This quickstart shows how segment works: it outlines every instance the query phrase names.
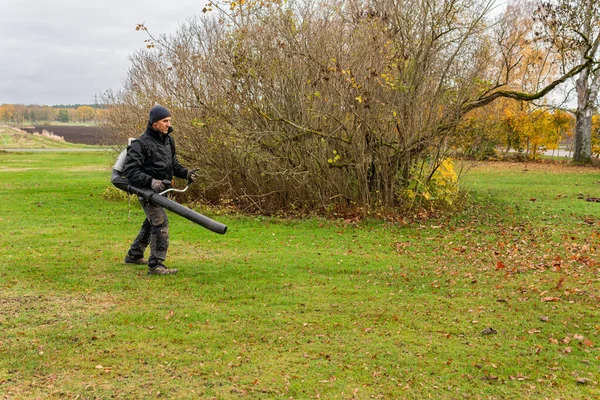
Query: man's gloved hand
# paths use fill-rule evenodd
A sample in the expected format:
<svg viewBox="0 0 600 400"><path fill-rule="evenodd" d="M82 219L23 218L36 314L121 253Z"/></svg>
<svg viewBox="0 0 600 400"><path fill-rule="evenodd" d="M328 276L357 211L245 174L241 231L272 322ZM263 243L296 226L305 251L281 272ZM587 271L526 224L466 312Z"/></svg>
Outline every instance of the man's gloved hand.
<svg viewBox="0 0 600 400"><path fill-rule="evenodd" d="M152 189L156 192L161 192L165 190L165 186L163 182L159 180L152 179L151 186Z"/></svg>
<svg viewBox="0 0 600 400"><path fill-rule="evenodd" d="M191 169L193 170L188 170L187 175L188 184L189 183L193 183L198 177L196 173L197 170L198 172L198 169Z"/></svg>

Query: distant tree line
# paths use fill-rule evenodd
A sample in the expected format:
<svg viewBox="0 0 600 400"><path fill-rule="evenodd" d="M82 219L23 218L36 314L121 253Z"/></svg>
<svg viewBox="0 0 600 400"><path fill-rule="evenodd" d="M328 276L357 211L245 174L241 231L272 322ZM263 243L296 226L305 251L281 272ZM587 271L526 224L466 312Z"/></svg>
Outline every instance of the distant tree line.
<svg viewBox="0 0 600 400"><path fill-rule="evenodd" d="M96 107L89 105L57 106L48 106L13 104L2 104L0 107L0 123L17 125L18 126L41 124L47 124L55 121L60 122L67 123L71 122L76 123L85 123L96 122L102 115L105 111L104 107Z"/></svg>
<svg viewBox="0 0 600 400"><path fill-rule="evenodd" d="M91 107L95 109L105 109L108 107L104 104L56 104L51 106L53 108L58 109L62 108L69 109L76 109L82 106L87 106Z"/></svg>

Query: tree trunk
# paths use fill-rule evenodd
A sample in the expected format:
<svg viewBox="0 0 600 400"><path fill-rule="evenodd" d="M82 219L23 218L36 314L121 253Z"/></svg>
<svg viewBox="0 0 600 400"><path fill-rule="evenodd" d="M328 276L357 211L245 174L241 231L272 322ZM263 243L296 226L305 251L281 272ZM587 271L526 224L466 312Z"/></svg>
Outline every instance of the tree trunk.
<svg viewBox="0 0 600 400"><path fill-rule="evenodd" d="M577 103L574 145L573 161L576 163L591 163L591 138L592 116L594 103L598 90L598 74L594 79L590 86L588 79L589 75L589 70L585 69L577 80L576 87L578 101Z"/></svg>
<svg viewBox="0 0 600 400"><path fill-rule="evenodd" d="M583 164L584 163L591 163L591 120L592 112L591 108L587 108L582 111L578 110L576 114L575 139L573 158L574 162Z"/></svg>

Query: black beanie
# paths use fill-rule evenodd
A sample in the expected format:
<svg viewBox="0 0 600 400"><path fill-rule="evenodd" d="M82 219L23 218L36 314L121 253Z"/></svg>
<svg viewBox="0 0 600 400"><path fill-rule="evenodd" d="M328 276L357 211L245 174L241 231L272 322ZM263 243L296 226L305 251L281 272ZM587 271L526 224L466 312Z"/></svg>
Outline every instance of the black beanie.
<svg viewBox="0 0 600 400"><path fill-rule="evenodd" d="M171 114L168 109L161 105L156 105L150 110L149 117L149 124L152 125L152 124L165 118L171 116Z"/></svg>

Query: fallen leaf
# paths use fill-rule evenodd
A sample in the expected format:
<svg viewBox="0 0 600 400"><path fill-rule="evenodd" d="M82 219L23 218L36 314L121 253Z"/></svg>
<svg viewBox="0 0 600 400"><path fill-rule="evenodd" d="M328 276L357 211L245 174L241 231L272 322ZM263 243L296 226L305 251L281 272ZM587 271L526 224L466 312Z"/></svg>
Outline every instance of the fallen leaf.
<svg viewBox="0 0 600 400"><path fill-rule="evenodd" d="M485 329L481 332L481 334L486 335L493 334L497 334L497 332L494 328L490 327L489 327Z"/></svg>
<svg viewBox="0 0 600 400"><path fill-rule="evenodd" d="M560 301L560 298L558 297L544 297L540 299L542 300L540 301L545 302L555 302Z"/></svg>
<svg viewBox="0 0 600 400"><path fill-rule="evenodd" d="M481 379L486 380L498 380L498 376L492 375L486 375Z"/></svg>
<svg viewBox="0 0 600 400"><path fill-rule="evenodd" d="M515 376L509 376L510 380L514 380L523 381L527 379L527 377L520 373L519 373Z"/></svg>

